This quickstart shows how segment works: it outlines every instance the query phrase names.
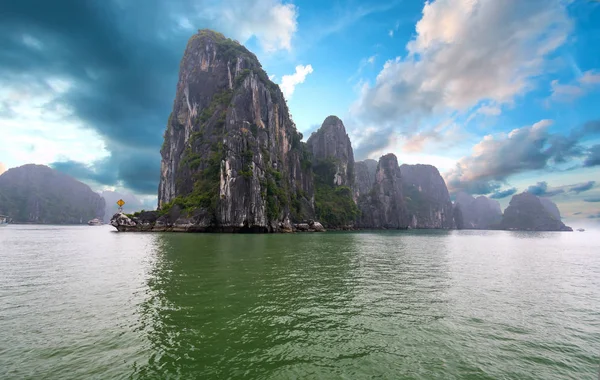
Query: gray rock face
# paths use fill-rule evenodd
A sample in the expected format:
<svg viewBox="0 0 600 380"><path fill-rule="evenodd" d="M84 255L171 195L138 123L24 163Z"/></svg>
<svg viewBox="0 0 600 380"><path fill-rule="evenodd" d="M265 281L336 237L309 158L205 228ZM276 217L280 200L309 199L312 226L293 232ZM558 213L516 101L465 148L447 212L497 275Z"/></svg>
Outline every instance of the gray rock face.
<svg viewBox="0 0 600 380"><path fill-rule="evenodd" d="M12 168L0 175L0 214L7 215L16 223L57 224L81 224L95 218L103 219L106 201L85 184L76 180L70 176L43 165L28 164L16 168Z"/></svg>
<svg viewBox="0 0 600 380"><path fill-rule="evenodd" d="M346 132L343 122L336 116L329 116L324 121L322 125L317 131L312 133L307 142L308 149L312 154L315 161L331 159L335 163L336 171L332 179L332 184L338 186L344 186L353 187L355 178L355 164L353 151L350 140Z"/></svg>
<svg viewBox="0 0 600 380"><path fill-rule="evenodd" d="M559 210L556 204L550 200L546 198L542 197L538 197L540 201L544 207L555 219L560 220L561 220L561 215Z"/></svg>
<svg viewBox="0 0 600 380"><path fill-rule="evenodd" d="M484 196L480 196L476 198L463 192L457 193L455 204L455 213L456 227L458 228L473 229L487 229L499 223L502 218L502 212L499 202L488 198ZM456 212L460 212L461 216L462 217L456 216ZM462 219L462 223L458 223L458 219Z"/></svg>
<svg viewBox="0 0 600 380"><path fill-rule="evenodd" d="M267 232L266 229L258 226L246 227L242 229L237 229L230 226L219 226L212 223L210 218L207 214L201 215L204 210L200 210L190 217L182 214L178 206L174 206L168 213L162 215L157 211L151 211L134 214L137 216L130 217L123 213L116 213L112 217L109 223L120 232ZM288 219L278 226L280 232L325 232L325 228L319 222L311 221L305 223L291 224Z"/></svg>
<svg viewBox="0 0 600 380"><path fill-rule="evenodd" d="M254 54L239 44L213 31L202 30L190 38L181 64L173 110L170 116L161 153L162 157L159 191L159 208L163 209L178 205L193 228L203 229L210 228L234 230L247 228L277 231L286 218L301 220L311 218L314 214L313 180L305 146L290 117L286 103L279 87L270 81Z"/></svg>
<svg viewBox="0 0 600 380"><path fill-rule="evenodd" d="M513 196L508 207L506 209L499 227L500 229L511 230L544 231L572 231L572 228L566 226L550 212L544 206L541 200L536 196L527 192Z"/></svg>
<svg viewBox="0 0 600 380"><path fill-rule="evenodd" d="M388 154L380 158L376 171L374 184L371 190L366 194L361 194L358 200L358 205L361 212L358 223L358 227L367 228L402 229L408 228L409 223L407 216L407 212L403 196L401 175L396 156L392 154Z"/></svg>
<svg viewBox="0 0 600 380"><path fill-rule="evenodd" d="M404 199L406 204L410 227L428 229L432 228L443 229L450 229L456 226L454 220L453 207L445 182L439 172L434 166L428 165L409 165L403 164L400 168Z"/></svg>
<svg viewBox="0 0 600 380"><path fill-rule="evenodd" d="M354 195L356 202L361 195L366 195L370 192L373 187L375 183L375 175L377 170L378 162L372 159L367 159L363 161L359 161L355 163L355 178Z"/></svg>

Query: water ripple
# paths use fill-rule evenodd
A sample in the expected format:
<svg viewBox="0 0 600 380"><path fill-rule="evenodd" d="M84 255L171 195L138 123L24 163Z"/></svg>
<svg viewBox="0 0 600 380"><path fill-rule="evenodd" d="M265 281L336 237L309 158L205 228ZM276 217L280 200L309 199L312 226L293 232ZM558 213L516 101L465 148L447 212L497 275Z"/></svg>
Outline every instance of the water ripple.
<svg viewBox="0 0 600 380"><path fill-rule="evenodd" d="M108 228L9 226L0 232L0 379L55 379L110 378L122 379L237 378L266 379L308 378L366 379L596 379L600 365L600 241L592 235L454 231L262 235L114 234Z"/></svg>

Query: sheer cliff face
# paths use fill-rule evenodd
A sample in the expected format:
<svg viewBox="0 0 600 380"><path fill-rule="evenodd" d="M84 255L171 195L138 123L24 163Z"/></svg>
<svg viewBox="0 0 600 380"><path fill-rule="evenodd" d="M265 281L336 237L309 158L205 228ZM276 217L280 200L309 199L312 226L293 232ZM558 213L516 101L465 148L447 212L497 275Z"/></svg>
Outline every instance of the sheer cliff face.
<svg viewBox="0 0 600 380"><path fill-rule="evenodd" d="M403 192L408 214L410 228L435 228L446 229L455 228L453 210L453 206L445 183L438 170L434 166L428 165L408 165L404 164L400 168Z"/></svg>
<svg viewBox="0 0 600 380"><path fill-rule="evenodd" d="M278 86L270 81L255 56L241 45L212 31L202 30L190 39L180 65L179 79L172 113L169 118L163 147L159 191L159 208L169 208L176 204L190 215L193 223L199 226L240 227L259 227L275 231L278 224L288 218L307 218L313 214L313 181L305 145L291 120L283 95Z"/></svg>
<svg viewBox="0 0 600 380"><path fill-rule="evenodd" d="M375 182L375 175L377 170L378 162L372 159L367 159L363 161L359 161L355 163L355 178L354 195L356 200L362 195L367 195L371 190Z"/></svg>
<svg viewBox="0 0 600 380"><path fill-rule="evenodd" d="M391 229L408 228L407 212L403 196L401 175L396 156L392 154L388 154L380 158L375 174L375 181L369 193L361 195L358 200L358 205L361 212L358 225L365 228L386 228Z"/></svg>
<svg viewBox="0 0 600 380"><path fill-rule="evenodd" d="M67 175L46 166L30 164L10 169L0 176L0 214L7 215L15 222L20 223L63 224L80 224L96 217L102 219L104 215L105 203L104 199L90 189L86 184L82 183Z"/></svg>
<svg viewBox="0 0 600 380"><path fill-rule="evenodd" d="M526 192L513 196L508 207L506 208L499 227L500 229L513 230L550 231L573 231L570 227L565 226L562 222L553 215L552 211L548 211L538 196Z"/></svg>
<svg viewBox="0 0 600 380"><path fill-rule="evenodd" d="M311 152L315 161L331 160L335 165L336 170L334 175L331 179L332 183L337 186L346 186L351 187L354 185L355 173L354 166L355 166L353 150L342 120L335 116L329 116L324 121L321 127L308 138L307 142L308 150Z"/></svg>
<svg viewBox="0 0 600 380"><path fill-rule="evenodd" d="M502 218L502 213L500 205L497 201L488 198L484 196L480 196L476 198L463 192L457 193L455 205L462 217L462 225L457 224L457 228L476 229L486 229L499 223Z"/></svg>

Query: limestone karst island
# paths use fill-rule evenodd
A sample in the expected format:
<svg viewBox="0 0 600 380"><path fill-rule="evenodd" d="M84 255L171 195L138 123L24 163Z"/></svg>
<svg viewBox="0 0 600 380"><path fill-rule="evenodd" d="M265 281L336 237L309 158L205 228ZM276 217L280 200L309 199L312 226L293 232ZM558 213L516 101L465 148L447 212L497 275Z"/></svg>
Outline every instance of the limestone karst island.
<svg viewBox="0 0 600 380"><path fill-rule="evenodd" d="M438 170L432 165L399 165L396 155L389 153L376 160L355 161L352 146L342 120L335 116L326 117L319 129L304 142L293 121L280 88L269 79L255 55L240 44L216 32L204 29L190 38L181 61L176 95L164 135L157 211L138 212L131 215L116 213L110 223L120 231L251 232L323 231L330 229L488 229L570 231L561 221L559 210L552 202L528 193L516 194L503 214L498 203L483 196L476 199L466 194L459 194L455 203L451 201L447 187Z"/></svg>
<svg viewBox="0 0 600 380"><path fill-rule="evenodd" d="M0 9L0 380L174 379L227 380L429 379L454 380L600 380L600 53L600 0L162 0L6 0Z"/></svg>

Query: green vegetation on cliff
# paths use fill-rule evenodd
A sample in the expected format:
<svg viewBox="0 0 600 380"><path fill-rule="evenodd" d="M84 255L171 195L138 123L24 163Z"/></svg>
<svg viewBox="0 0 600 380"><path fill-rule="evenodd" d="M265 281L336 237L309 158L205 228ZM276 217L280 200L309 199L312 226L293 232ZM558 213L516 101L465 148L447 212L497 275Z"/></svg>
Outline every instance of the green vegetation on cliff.
<svg viewBox="0 0 600 380"><path fill-rule="evenodd" d="M315 210L319 221L326 227L342 227L353 223L359 215L359 210L352 197L352 192L350 188L346 186L335 186L333 180L336 173L337 161L331 157L324 160L318 160L312 164L315 181Z"/></svg>
<svg viewBox="0 0 600 380"><path fill-rule="evenodd" d="M190 194L177 196L171 201L162 206L160 213L164 214L168 213L175 204L180 207L184 213L190 214L195 210L199 208L206 208L211 214L215 215L218 199L219 191L220 169L221 161L223 157L223 143L217 143L212 146L210 156L206 159L197 154L191 153L185 158L188 158L187 165L197 167L194 162L198 161L197 166L205 164L204 168L193 175L194 182L193 186L193 190Z"/></svg>

